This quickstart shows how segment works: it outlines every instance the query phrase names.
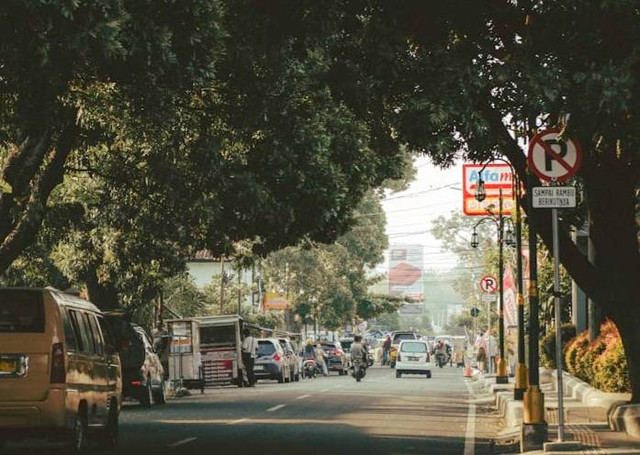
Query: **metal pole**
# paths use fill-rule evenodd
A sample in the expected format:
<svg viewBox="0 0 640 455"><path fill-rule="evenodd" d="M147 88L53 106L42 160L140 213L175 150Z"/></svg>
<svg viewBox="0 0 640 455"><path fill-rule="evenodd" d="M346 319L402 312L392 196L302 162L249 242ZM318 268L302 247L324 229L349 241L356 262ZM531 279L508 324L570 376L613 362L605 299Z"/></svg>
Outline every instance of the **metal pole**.
<svg viewBox="0 0 640 455"><path fill-rule="evenodd" d="M524 286L522 253L522 222L520 200L520 192L521 186L516 174L514 172L515 183L515 187L516 231L516 251L517 257L516 261L518 281L517 282L517 313L518 335L517 347L518 353L518 365L516 371L516 375L514 389L514 399L518 400L522 400L526 387L527 371L525 363L525 349L524 328L525 324L524 317L524 300L523 296Z"/></svg>
<svg viewBox="0 0 640 455"><path fill-rule="evenodd" d="M524 424L546 424L544 412L544 394L540 391L539 380L539 304L537 280L537 232L534 219L535 215L531 195L535 182L533 175L529 173L528 193L527 197L528 203L529 241L530 278L529 287L529 341L528 374L528 388L524 396Z"/></svg>
<svg viewBox="0 0 640 455"><path fill-rule="evenodd" d="M504 275L504 249L503 232L504 228L503 205L502 189L499 190L499 207L498 230L499 256L499 304L498 308L499 318L499 357L497 365L496 383L508 383L508 378L506 371L505 347L504 306L504 287L503 283Z"/></svg>
<svg viewBox="0 0 640 455"><path fill-rule="evenodd" d="M224 314L224 308L223 304L224 300L224 267L225 263L224 260L224 256L222 256L221 259L221 264L220 285L220 315Z"/></svg>
<svg viewBox="0 0 640 455"><path fill-rule="evenodd" d="M553 207L552 212L553 246L554 266L554 285L555 307L556 343L557 390L558 398L558 441L564 441L564 416L563 393L562 338L561 327L562 327L561 314L559 263L559 245L558 222L558 210Z"/></svg>

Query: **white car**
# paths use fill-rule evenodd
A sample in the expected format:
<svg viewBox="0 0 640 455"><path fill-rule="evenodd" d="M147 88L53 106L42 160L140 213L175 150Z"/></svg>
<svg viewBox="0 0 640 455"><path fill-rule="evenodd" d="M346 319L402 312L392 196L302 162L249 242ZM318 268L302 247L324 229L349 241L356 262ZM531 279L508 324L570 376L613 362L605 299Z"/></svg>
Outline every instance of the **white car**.
<svg viewBox="0 0 640 455"><path fill-rule="evenodd" d="M431 378L431 365L428 342L425 340L402 340L398 347L398 352L396 360L396 378L400 378L404 374L424 374L427 378Z"/></svg>

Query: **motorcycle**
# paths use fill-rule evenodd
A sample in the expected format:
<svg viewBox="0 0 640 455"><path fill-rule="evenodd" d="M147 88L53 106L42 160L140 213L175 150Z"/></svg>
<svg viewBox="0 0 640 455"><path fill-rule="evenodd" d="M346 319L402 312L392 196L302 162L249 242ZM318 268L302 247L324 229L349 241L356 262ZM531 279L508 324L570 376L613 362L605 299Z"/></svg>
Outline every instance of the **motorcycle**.
<svg viewBox="0 0 640 455"><path fill-rule="evenodd" d="M362 378L366 375L366 367L362 359L354 359L352 363L352 368L353 372L351 373L354 378L355 378L357 382L360 382Z"/></svg>
<svg viewBox="0 0 640 455"><path fill-rule="evenodd" d="M447 362L446 355L443 353L436 353L436 363L441 369Z"/></svg>
<svg viewBox="0 0 640 455"><path fill-rule="evenodd" d="M319 366L314 358L307 358L303 364L303 376L307 378L315 378L317 374L321 371Z"/></svg>
<svg viewBox="0 0 640 455"><path fill-rule="evenodd" d="M367 367L372 367L374 363L374 358L372 353L371 352L367 352Z"/></svg>

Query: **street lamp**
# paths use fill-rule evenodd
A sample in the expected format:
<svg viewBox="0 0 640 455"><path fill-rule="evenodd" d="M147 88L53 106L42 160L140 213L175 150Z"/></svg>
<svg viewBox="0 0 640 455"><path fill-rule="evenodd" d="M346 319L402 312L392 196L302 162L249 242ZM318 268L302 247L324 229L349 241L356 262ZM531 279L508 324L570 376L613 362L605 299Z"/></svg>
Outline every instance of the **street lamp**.
<svg viewBox="0 0 640 455"><path fill-rule="evenodd" d="M477 187L476 198L479 201L483 201L486 197L485 185L482 177L482 173L490 162L499 161L508 165L511 171L512 179L512 193L515 200L515 223L509 217L508 220L511 224L515 224L515 235L513 230L508 229L505 235L505 243L510 246L516 245L517 289L517 295L518 353L517 357L518 361L514 387L514 398L521 401L527 386L527 369L525 363L524 326L524 305L523 292L524 286L522 256L522 226L520 204L521 192L521 186L518 175L510 162L501 158L495 158L484 164L479 173L479 179ZM504 333L502 327L500 331L501 339L501 359L503 359L504 347L503 341ZM502 217L502 193L500 193L500 209L499 216ZM502 363L501 367L506 368L506 364ZM500 312L503 313L502 301ZM506 377L506 370L498 373L504 373ZM502 315L501 313L501 322L503 323Z"/></svg>
<svg viewBox="0 0 640 455"><path fill-rule="evenodd" d="M473 242L474 238L472 233L472 241L471 246L475 248L478 246L476 228L481 224L487 221L491 221L496 225L497 229L499 252L499 278L498 278L499 292L499 358L497 362L497 368L496 383L502 384L508 382L508 377L506 373L504 329L504 294L503 290L504 264L504 254L503 250L504 242L504 224L502 191L500 188L499 207L498 215L483 217L474 225L474 234L476 234L476 241L475 246Z"/></svg>

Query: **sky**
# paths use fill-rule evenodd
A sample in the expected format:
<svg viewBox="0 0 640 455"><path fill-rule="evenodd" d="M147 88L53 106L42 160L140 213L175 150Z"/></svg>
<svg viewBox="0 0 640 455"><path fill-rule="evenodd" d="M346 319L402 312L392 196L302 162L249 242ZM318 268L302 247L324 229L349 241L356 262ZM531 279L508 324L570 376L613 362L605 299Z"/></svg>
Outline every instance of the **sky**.
<svg viewBox="0 0 640 455"><path fill-rule="evenodd" d="M448 216L454 211L462 211L462 163L458 164L447 169L435 167L427 157L418 157L414 164L417 171L416 177L407 190L400 192L388 194L382 203L387 219L386 233L388 234L390 244L423 245L423 269L444 271L453 268L456 263L456 255L443 251L439 240L435 239L430 232L432 221L441 216ZM388 270L388 250L385 254L385 263L380 265L378 270L382 272Z"/></svg>

